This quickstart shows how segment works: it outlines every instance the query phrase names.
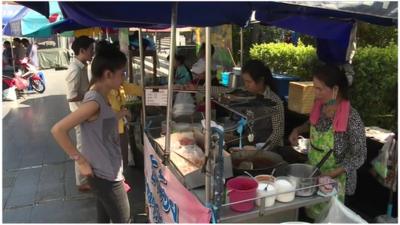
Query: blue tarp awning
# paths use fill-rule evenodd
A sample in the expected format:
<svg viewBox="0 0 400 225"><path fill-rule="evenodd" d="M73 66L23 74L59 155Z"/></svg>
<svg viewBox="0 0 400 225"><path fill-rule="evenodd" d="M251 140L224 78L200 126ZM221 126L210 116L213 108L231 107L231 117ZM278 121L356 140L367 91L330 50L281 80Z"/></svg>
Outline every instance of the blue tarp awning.
<svg viewBox="0 0 400 225"><path fill-rule="evenodd" d="M65 16L82 24L88 26L115 27L140 27L137 25L155 24L166 27L169 27L171 23L172 2L81 2L60 2L60 6ZM195 26L199 27L210 26L215 26L225 24L237 24L243 27L250 18L251 12L251 4L248 2L178 2L177 26Z"/></svg>
<svg viewBox="0 0 400 225"><path fill-rule="evenodd" d="M346 63L346 55L354 22L359 20L380 25L397 25L397 2L332 2L327 2L178 2L177 26L196 26L201 27L228 24L236 24L243 27L249 20L252 10L256 10L256 19L265 25L275 26L314 36L317 40L318 56L324 61ZM70 2L60 2L63 14L68 18L86 26L117 27L131 27L154 28L155 24L160 28L170 27L171 20L172 2Z"/></svg>

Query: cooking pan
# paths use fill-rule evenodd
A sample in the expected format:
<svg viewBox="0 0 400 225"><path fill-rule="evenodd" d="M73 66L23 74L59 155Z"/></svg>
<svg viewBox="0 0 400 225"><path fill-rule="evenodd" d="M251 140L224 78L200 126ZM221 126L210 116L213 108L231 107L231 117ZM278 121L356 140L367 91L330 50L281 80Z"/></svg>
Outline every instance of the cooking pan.
<svg viewBox="0 0 400 225"><path fill-rule="evenodd" d="M251 175L255 176L263 174L270 174L275 167L277 170L277 174L279 174L280 167L281 169L288 165L286 161L284 161L280 155L276 153L270 151L260 150L249 150L230 148L233 171L234 176L244 175L245 170L251 174Z"/></svg>

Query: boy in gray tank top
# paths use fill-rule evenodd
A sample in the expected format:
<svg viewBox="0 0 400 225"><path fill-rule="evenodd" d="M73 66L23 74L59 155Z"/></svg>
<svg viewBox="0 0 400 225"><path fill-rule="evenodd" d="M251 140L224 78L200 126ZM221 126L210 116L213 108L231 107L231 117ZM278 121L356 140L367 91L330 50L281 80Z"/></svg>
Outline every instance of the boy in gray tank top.
<svg viewBox="0 0 400 225"><path fill-rule="evenodd" d="M108 93L113 89L118 89L122 83L127 60L124 54L116 48L110 45L107 45L98 51L92 63L92 79L90 82L90 90L86 93L82 102L78 109L67 116L54 125L51 131L54 137L58 143L71 158L76 161L81 175L88 177L89 182L96 197L97 205L97 223L128 223L131 221L130 216L130 208L127 194L124 188L124 180L123 173L122 158L117 127L117 120L130 114L125 108L118 113L114 113L107 100ZM82 151L81 154L73 144L67 133L76 126L80 126L82 138Z"/></svg>

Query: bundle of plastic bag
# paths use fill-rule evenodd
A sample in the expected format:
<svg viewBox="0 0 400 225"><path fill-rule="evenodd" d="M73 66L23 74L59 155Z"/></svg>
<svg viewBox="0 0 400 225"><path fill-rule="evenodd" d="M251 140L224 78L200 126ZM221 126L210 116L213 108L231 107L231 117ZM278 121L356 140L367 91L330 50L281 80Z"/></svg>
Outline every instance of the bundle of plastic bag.
<svg viewBox="0 0 400 225"><path fill-rule="evenodd" d="M17 100L16 89L16 87L14 86L8 88L3 90L2 95L3 100L13 101Z"/></svg>
<svg viewBox="0 0 400 225"><path fill-rule="evenodd" d="M190 93L177 93L175 98L172 114L173 112L173 117L177 117L187 115L191 115L193 114L195 110L195 106L194 101Z"/></svg>
<svg viewBox="0 0 400 225"><path fill-rule="evenodd" d="M320 223L367 223L367 221L366 221L353 211L345 206L337 197L332 197L330 202L320 215L321 217L315 222Z"/></svg>

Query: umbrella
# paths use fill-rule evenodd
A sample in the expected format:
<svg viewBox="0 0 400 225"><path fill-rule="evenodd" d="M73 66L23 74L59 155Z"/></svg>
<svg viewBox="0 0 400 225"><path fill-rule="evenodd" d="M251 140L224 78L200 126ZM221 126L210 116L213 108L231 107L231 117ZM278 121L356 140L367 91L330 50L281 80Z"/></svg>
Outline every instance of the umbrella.
<svg viewBox="0 0 400 225"><path fill-rule="evenodd" d="M3 30L3 34L11 36L23 36L34 32L44 26L60 19L63 17L59 6L58 7L58 2L51 2L49 3L51 15L49 19L37 12L26 7L24 7L13 17L9 19L9 21Z"/></svg>
<svg viewBox="0 0 400 225"><path fill-rule="evenodd" d="M17 13L21 11L24 7L20 5L16 5L4 4L2 7L2 23L4 27L7 23L8 23L10 19L14 17Z"/></svg>

